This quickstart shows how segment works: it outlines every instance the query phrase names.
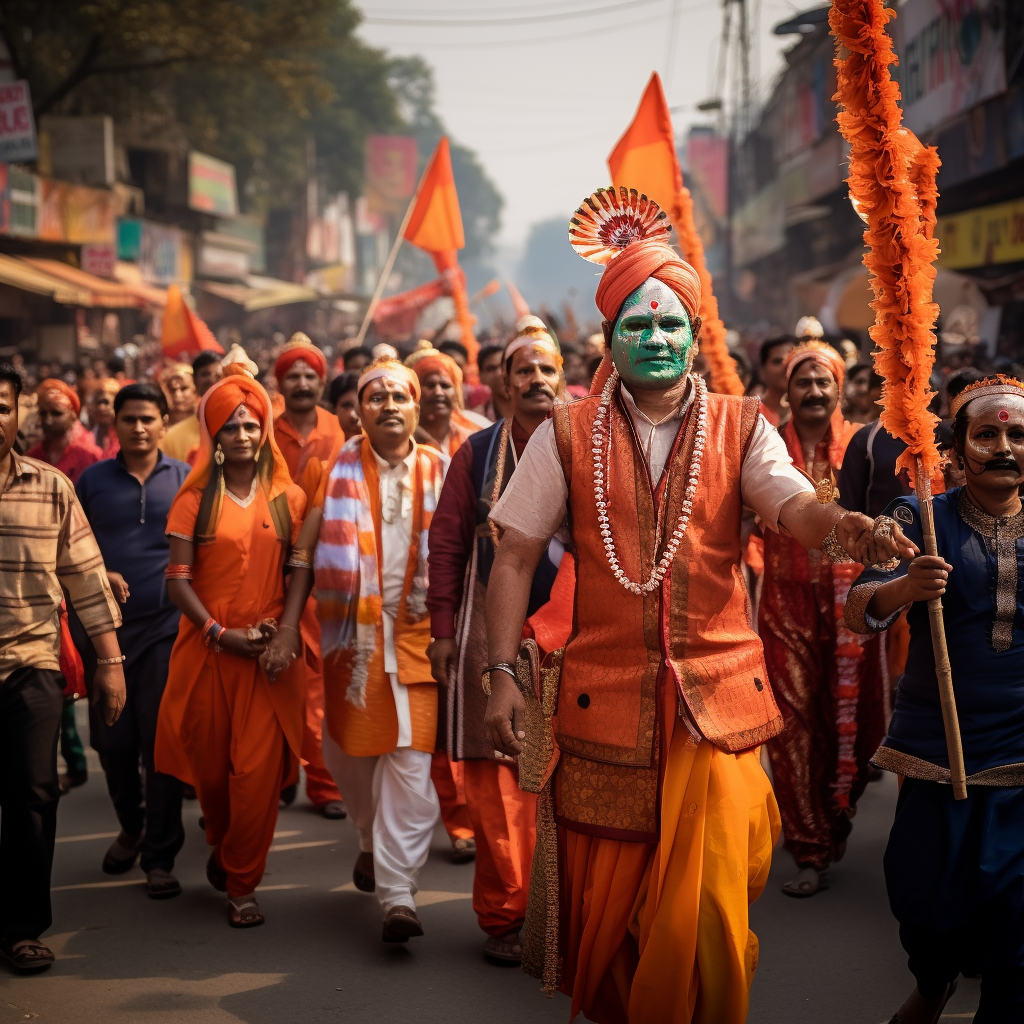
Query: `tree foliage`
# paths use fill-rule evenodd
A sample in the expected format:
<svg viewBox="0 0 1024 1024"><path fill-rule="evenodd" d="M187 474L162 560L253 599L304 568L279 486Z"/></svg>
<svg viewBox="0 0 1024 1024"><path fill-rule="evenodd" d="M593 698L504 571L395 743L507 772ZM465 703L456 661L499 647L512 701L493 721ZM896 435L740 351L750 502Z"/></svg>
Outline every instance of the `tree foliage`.
<svg viewBox="0 0 1024 1024"><path fill-rule="evenodd" d="M419 58L392 59L354 36L362 15L348 0L0 0L0 33L10 52L14 73L30 83L36 114L110 114L129 138L153 140L155 148L197 149L235 164L244 209L257 212L302 203L312 155L317 175L330 190L360 191L365 137L371 133L408 132L416 136L422 165L445 130L434 108L434 85L429 67ZM499 225L501 198L470 150L453 144L452 159L466 226L468 257L484 254Z"/></svg>

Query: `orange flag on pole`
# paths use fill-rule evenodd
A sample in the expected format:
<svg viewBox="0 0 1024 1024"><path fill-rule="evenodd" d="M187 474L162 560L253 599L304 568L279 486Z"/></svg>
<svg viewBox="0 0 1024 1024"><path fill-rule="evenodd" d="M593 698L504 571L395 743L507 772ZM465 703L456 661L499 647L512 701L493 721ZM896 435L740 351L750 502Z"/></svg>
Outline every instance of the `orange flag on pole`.
<svg viewBox="0 0 1024 1024"><path fill-rule="evenodd" d="M743 395L744 389L726 345L724 324L720 319L717 300L713 293L711 276L706 267L703 246L694 222L692 198L684 184L677 156L671 118L659 74L653 72L633 120L609 156L608 163L614 185L637 190L656 202L667 214L677 234L678 243L684 257L697 272L701 282L701 348L710 366L712 390L726 394Z"/></svg>
<svg viewBox="0 0 1024 1024"><path fill-rule="evenodd" d="M464 231L451 162L449 144L446 137L442 137L423 175L412 212L405 229L404 238L412 244L431 253L438 271L449 280L457 319L462 333L462 341L469 354L468 377L474 384L478 378L476 365L478 346L473 331L474 319L470 311L464 276L457 269L457 250L465 247Z"/></svg>
<svg viewBox="0 0 1024 1024"><path fill-rule="evenodd" d="M180 358L187 354L196 354L201 351L208 350L220 353L224 351L208 327L186 304L178 286L172 285L168 287L166 304L163 315L161 334L161 347L165 357Z"/></svg>
<svg viewBox="0 0 1024 1024"><path fill-rule="evenodd" d="M634 118L608 158L608 163L615 186L623 185L645 194L669 214L670 219L675 225L683 183L683 179L676 152L672 122L659 75L655 72L648 83Z"/></svg>
<svg viewBox="0 0 1024 1024"><path fill-rule="evenodd" d="M460 249L465 246L464 232L452 168L448 139L442 137L424 173L418 193L416 203L404 233L405 239L420 248L434 253Z"/></svg>

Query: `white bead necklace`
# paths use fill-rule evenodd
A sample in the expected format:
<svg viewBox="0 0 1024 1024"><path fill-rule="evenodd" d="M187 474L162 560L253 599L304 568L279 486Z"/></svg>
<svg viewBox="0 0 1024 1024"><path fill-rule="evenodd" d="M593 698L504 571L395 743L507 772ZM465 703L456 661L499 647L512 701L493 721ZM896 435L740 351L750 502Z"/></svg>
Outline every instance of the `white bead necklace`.
<svg viewBox="0 0 1024 1024"><path fill-rule="evenodd" d="M660 585L668 571L688 526L701 470L706 437L707 407L705 383L699 375L692 376L697 410L697 423L693 449L681 512L666 549L645 583L637 583L630 579L620 565L608 515L608 503L605 492L606 467L611 465L611 435L607 425L612 398L619 379L618 371L613 369L603 390L591 435L594 470L596 504L598 524L608 563L617 581L626 589L637 596L651 593ZM656 548L663 534L662 512L658 511L656 522Z"/></svg>

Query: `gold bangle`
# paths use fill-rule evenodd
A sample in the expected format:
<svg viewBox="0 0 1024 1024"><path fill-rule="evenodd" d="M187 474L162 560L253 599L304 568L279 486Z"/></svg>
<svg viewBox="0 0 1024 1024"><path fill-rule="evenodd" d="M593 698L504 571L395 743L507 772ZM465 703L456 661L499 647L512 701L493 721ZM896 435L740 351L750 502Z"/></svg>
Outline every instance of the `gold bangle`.
<svg viewBox="0 0 1024 1024"><path fill-rule="evenodd" d="M126 655L122 654L120 656L111 658L97 659L96 666L103 666L121 664L127 660Z"/></svg>

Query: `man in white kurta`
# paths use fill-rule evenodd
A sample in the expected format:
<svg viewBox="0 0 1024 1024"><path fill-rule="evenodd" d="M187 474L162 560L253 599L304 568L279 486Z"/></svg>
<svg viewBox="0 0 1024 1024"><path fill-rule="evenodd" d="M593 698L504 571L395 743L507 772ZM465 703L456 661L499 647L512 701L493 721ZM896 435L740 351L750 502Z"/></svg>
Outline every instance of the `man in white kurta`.
<svg viewBox="0 0 1024 1024"><path fill-rule="evenodd" d="M365 434L346 443L328 481L320 546L316 561L318 586L324 608L326 721L323 743L325 763L343 793L359 835L360 853L352 875L357 889L375 891L385 916L384 941L402 941L423 933L414 907L418 873L426 861L440 806L429 774L437 721L437 698L426 655L430 627L424 602L427 530L447 461L442 454L413 443L419 382L403 366L387 363L382 371L376 363L359 380L360 407ZM338 589L331 568L357 566L343 578L360 577L359 593L335 599ZM332 607L339 604L349 612L336 643L331 626ZM358 554L331 540L341 535L358 538ZM379 599L379 624L366 627L366 620ZM366 557L366 545L377 547L376 559Z"/></svg>

